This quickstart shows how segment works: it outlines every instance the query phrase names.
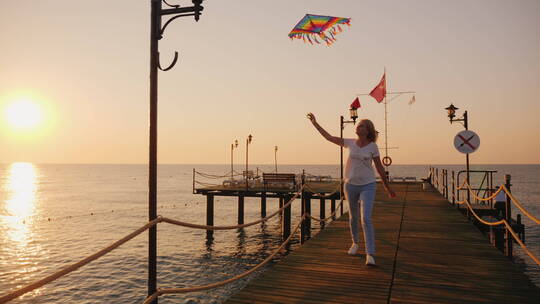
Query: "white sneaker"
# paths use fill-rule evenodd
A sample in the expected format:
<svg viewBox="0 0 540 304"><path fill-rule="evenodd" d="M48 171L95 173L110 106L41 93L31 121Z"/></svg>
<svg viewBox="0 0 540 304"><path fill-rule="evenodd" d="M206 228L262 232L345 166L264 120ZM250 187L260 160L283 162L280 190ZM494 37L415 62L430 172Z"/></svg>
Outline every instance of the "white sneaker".
<svg viewBox="0 0 540 304"><path fill-rule="evenodd" d="M369 266L374 266L376 265L375 260L373 256L368 254L367 256L366 254L366 260L365 264Z"/></svg>
<svg viewBox="0 0 540 304"><path fill-rule="evenodd" d="M348 251L348 254L351 255L356 255L359 248L359 247L357 243L353 243Z"/></svg>

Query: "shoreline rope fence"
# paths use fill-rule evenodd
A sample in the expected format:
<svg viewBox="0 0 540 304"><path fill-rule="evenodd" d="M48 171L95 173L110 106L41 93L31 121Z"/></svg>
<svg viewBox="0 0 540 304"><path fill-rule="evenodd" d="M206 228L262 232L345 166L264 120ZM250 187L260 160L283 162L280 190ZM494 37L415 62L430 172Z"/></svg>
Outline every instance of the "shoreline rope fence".
<svg viewBox="0 0 540 304"><path fill-rule="evenodd" d="M107 254L139 235L150 228L157 225L161 222L195 229L214 230L228 230L249 227L269 220L286 209L291 206L294 201L301 196L305 188L304 184L282 207L268 216L252 222L244 224L225 226L213 226L190 223L185 222L161 216L147 223L119 240L91 255L71 265L65 267L56 272L16 290L10 292L0 297L0 303L6 303L43 286L78 269ZM158 289L158 291L145 299L143 303L150 303L155 299L161 295L192 292L216 288L235 281L247 276L264 266L274 258L291 240L298 231L305 219L310 218L320 222L329 220L333 218L338 210L343 207L343 197L341 203L328 218L321 219L311 216L308 212L304 212L300 217L299 222L284 242L271 254L261 262L246 272L225 280L207 285L185 288L170 288Z"/></svg>

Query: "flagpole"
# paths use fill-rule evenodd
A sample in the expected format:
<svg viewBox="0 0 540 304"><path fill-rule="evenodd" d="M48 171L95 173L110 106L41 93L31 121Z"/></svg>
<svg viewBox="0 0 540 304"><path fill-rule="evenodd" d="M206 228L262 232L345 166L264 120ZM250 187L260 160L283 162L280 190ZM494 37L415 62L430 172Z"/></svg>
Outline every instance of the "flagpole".
<svg viewBox="0 0 540 304"><path fill-rule="evenodd" d="M388 86L387 85L386 71L386 67L384 67L384 74L383 74L385 78L385 93L384 97L385 111L385 157L388 157L388 153L387 136L387 100L386 96L387 96L386 90ZM386 166L385 166L385 173L388 180L389 177L388 167Z"/></svg>

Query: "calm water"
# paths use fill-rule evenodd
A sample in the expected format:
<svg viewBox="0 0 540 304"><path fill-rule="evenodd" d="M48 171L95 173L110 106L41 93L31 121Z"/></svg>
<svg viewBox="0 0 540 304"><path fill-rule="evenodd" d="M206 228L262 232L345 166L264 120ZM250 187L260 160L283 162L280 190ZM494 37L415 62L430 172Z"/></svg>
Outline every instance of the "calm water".
<svg viewBox="0 0 540 304"><path fill-rule="evenodd" d="M59 268L77 261L112 243L144 224L147 219L147 167L143 165L37 165L25 163L0 165L0 290L2 294L46 276ZM205 231L188 229L163 223L158 226L158 287L188 287L217 282L243 272L261 261L279 245L281 240L278 216L268 222L245 229L215 232L213 240L207 240ZM13 302L52 303L103 303L108 302L141 303L146 294L147 233L143 233L110 254ZM207 173L220 175L228 171L228 165L163 165L158 167L158 214L194 223L205 224L205 197L192 194L192 168ZM540 165L490 165L473 168L498 170L495 179L496 184L503 182L503 174L512 174L513 192L533 214L540 215ZM208 291L160 298L160 303L219 303L246 284L255 275L224 287ZM236 224L237 202L235 198L217 197L215 225ZM279 171L300 173L303 169L312 174L339 176L339 166L306 166L280 166ZM517 260L527 274L540 286L540 269L517 248ZM428 166L399 166L392 166L391 174L398 176L426 177ZM527 245L540 256L540 228L525 218L527 229ZM246 203L245 222L258 219L260 214L259 200L247 198ZM278 209L278 204L275 199L268 199L268 213ZM293 220L300 214L299 204L294 204ZM198 177L197 181L216 184L215 180ZM274 166L258 166L261 170L272 171ZM437 166L458 171L460 166ZM294 239L292 250L298 246L298 240Z"/></svg>

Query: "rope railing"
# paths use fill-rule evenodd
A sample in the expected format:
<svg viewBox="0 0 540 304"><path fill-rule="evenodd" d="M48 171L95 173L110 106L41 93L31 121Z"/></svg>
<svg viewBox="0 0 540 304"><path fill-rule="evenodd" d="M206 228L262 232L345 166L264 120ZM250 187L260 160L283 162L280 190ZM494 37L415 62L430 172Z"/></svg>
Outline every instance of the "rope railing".
<svg viewBox="0 0 540 304"><path fill-rule="evenodd" d="M194 183L199 185L208 187L215 186L219 186L220 184L209 183L197 181L194 181Z"/></svg>
<svg viewBox="0 0 540 304"><path fill-rule="evenodd" d="M465 204L470 212L477 220L486 225L491 226L495 226L499 225L504 224L506 228L511 235L527 254L536 264L540 266L540 261L528 248L521 240L515 232L508 221L504 219L494 222L489 222L484 220L478 216L470 204L467 200L456 202L459 204Z"/></svg>
<svg viewBox="0 0 540 304"><path fill-rule="evenodd" d="M161 221L171 224L192 228L196 229L213 230L228 230L232 229L243 228L251 226L267 221L284 210L286 208L290 206L294 200L300 196L300 194L298 191L289 201L280 208L271 214L266 217L249 223L230 226L221 226L205 225L189 223L164 217L163 217Z"/></svg>
<svg viewBox="0 0 540 304"><path fill-rule="evenodd" d="M522 212L524 214L530 219L537 224L540 224L540 219L531 214L530 212L526 210L516 197L512 194L504 184L499 187L490 197L482 198L477 196L472 189L469 183L465 180L463 185L467 188L474 198L480 201L485 201L490 200L494 198L502 191L506 192L505 193L511 200Z"/></svg>
<svg viewBox="0 0 540 304"><path fill-rule="evenodd" d="M112 251L133 238L150 228L154 226L161 221L161 218L156 218L123 238L95 253L74 264L68 266L42 279L0 297L0 303L4 303L12 300L24 294L36 289L72 272L85 265L99 258Z"/></svg>
<svg viewBox="0 0 540 304"><path fill-rule="evenodd" d="M340 201L340 203L336 209L327 217L323 219L312 216L308 213L307 216L312 219L319 222L325 222L331 219L335 219L334 218L337 212L340 208L343 208L343 197Z"/></svg>
<svg viewBox="0 0 540 304"><path fill-rule="evenodd" d="M206 173L195 171L195 173L201 176L212 179L217 179L222 178L231 177L231 171L223 175L218 175ZM233 172L232 176L238 176L243 175L240 173L235 173Z"/></svg>
<svg viewBox="0 0 540 304"><path fill-rule="evenodd" d="M341 188L341 182L338 186L333 192L326 194L317 192L306 183L304 185L306 189L310 191L313 194L320 197L325 198L331 197L335 194L339 192Z"/></svg>
<svg viewBox="0 0 540 304"><path fill-rule="evenodd" d="M293 231L285 241L270 255L260 263L249 270L231 278L218 282L206 285L193 287L183 288L170 288L158 289L155 293L150 296L146 298L143 304L147 304L151 303L158 297L162 295L168 294L172 294L185 293L206 290L219 287L238 280L247 276L254 272L265 265L273 259L275 255L281 251L290 241L296 232L297 232L306 216L308 215L305 212L301 217L300 221L296 226Z"/></svg>
<svg viewBox="0 0 540 304"><path fill-rule="evenodd" d="M522 211L522 213L526 215L526 216L537 224L540 224L540 219L531 214L529 211L527 211L519 201L518 199L514 197L512 193L509 191L505 185L502 185L502 187L505 192L510 198L513 203Z"/></svg>
<svg viewBox="0 0 540 304"><path fill-rule="evenodd" d="M159 223L164 222L171 224L198 229L213 230L224 230L242 228L250 226L267 221L290 206L294 200L300 196L304 188L303 187L293 195L288 202L276 211L266 217L253 222L239 225L229 226L212 226L189 223L160 216L134 231L123 238L95 253L46 277L28 285L13 291L1 297L0 298L0 303L5 303L43 286L86 265L95 260L109 253L125 243L129 241L143 232ZM222 282L192 288L166 289L160 290L158 296L161 294L178 293L208 289L220 286L232 282L250 274L270 261L290 240L304 219L308 215L307 213L302 215L299 223L291 235L287 239L274 253L254 268L240 275Z"/></svg>

